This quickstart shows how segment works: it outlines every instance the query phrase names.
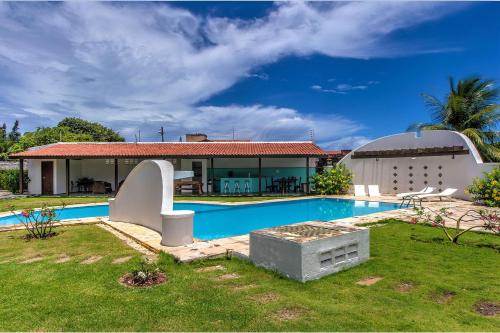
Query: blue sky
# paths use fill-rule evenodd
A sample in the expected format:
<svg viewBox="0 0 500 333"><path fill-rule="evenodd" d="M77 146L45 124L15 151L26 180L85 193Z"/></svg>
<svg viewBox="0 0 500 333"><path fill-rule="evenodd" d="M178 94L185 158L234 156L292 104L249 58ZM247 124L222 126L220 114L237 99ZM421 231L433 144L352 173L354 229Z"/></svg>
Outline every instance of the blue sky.
<svg viewBox="0 0 500 333"><path fill-rule="evenodd" d="M490 2L432 2L290 3L250 2L94 3L0 3L0 105L1 121L11 122L19 118L23 130L52 125L65 116L77 116L112 126L131 140L140 129L142 140L156 141L158 127L165 126L168 140L190 131L200 131L219 138L237 137L265 140L307 139L312 129L317 143L326 148L352 148L376 137L405 131L409 123L431 121L420 94L426 92L441 97L447 92L447 77L461 78L473 74L500 81L500 3Z"/></svg>

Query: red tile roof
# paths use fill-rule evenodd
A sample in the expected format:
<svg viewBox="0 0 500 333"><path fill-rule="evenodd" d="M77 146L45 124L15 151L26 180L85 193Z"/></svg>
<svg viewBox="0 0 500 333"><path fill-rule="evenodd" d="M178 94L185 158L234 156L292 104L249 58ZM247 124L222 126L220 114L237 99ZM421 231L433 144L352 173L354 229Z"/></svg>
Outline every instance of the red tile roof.
<svg viewBox="0 0 500 333"><path fill-rule="evenodd" d="M176 157L237 157L250 156L254 157L263 156L289 157L298 156L322 156L326 153L312 142L188 142L177 142L175 143L58 143L44 146L36 147L26 151L10 155L10 158L101 158Z"/></svg>

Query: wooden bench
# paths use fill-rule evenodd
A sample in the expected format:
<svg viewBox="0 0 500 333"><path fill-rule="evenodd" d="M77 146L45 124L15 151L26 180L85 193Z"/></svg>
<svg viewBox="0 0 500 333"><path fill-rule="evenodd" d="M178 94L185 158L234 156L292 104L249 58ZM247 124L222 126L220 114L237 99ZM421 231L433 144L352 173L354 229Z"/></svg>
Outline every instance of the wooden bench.
<svg viewBox="0 0 500 333"><path fill-rule="evenodd" d="M186 190L197 191L199 195L203 194L203 192L202 183L198 181L175 181L174 184L176 193L181 194L183 190Z"/></svg>

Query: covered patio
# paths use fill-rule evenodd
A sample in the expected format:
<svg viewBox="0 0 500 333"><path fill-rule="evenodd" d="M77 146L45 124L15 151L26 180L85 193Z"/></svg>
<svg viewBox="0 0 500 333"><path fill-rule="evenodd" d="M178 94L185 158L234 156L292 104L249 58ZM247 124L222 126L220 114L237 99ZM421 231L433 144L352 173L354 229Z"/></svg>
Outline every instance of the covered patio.
<svg viewBox="0 0 500 333"><path fill-rule="evenodd" d="M293 194L310 192L310 177L315 173L317 159L325 155L324 151L311 142L177 142L175 143L60 143L38 147L10 156L19 159L19 171L23 172L25 159L30 180L27 191L31 194L63 194L70 195L74 193L114 194L131 171L140 161L147 159L164 159L170 161L176 170L193 171L195 177L176 183L179 194L261 195L266 193ZM24 184L19 183L21 192L25 192Z"/></svg>

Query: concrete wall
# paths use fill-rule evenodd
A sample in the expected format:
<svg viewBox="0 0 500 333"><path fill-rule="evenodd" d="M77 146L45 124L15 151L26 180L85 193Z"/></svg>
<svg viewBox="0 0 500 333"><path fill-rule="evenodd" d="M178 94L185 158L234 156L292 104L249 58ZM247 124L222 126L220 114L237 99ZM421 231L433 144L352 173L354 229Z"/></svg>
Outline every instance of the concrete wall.
<svg viewBox="0 0 500 333"><path fill-rule="evenodd" d="M173 189L174 169L172 164L163 160L148 160L140 163L133 170L114 199L110 199L110 220L124 222L139 224L152 229L158 232L162 233L162 215L172 211L173 209Z"/></svg>
<svg viewBox="0 0 500 333"><path fill-rule="evenodd" d="M459 133L450 131L423 131L419 137L414 133L404 133L377 139L353 151L340 161L354 172L354 184L379 184L381 193L390 194L420 190L428 185L440 190L450 187L458 189L455 197L469 200L469 195L464 191L472 182L473 178L482 176L483 173L492 170L499 163L483 163L479 154L470 140ZM445 146L462 146L470 151L468 155L427 156L423 157L373 158L351 159L352 154L357 151L367 151L443 147Z"/></svg>

